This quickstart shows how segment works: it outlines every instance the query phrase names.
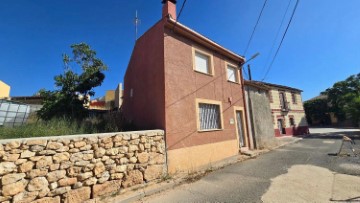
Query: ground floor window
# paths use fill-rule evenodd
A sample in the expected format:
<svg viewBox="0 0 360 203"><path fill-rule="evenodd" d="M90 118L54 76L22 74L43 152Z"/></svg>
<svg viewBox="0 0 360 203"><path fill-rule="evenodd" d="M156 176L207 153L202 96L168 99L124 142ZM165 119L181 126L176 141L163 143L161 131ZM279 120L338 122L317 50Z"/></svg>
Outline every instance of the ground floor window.
<svg viewBox="0 0 360 203"><path fill-rule="evenodd" d="M221 123L221 118L220 113L221 115L220 109L220 105L215 104L203 103L198 103L199 113L199 118L200 130L209 130L220 129L222 128Z"/></svg>
<svg viewBox="0 0 360 203"><path fill-rule="evenodd" d="M290 126L294 126L295 124L294 118L292 117L289 118Z"/></svg>

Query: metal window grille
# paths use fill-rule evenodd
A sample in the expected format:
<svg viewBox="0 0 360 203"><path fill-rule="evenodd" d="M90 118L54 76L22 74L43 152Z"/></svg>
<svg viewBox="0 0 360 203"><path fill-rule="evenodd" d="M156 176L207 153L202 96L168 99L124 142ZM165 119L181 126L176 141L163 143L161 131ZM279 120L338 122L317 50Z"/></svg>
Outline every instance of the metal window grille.
<svg viewBox="0 0 360 203"><path fill-rule="evenodd" d="M28 117L30 112L30 107L29 105L7 100L0 100L0 126L19 126L25 123L26 123Z"/></svg>
<svg viewBox="0 0 360 203"><path fill-rule="evenodd" d="M219 129L221 129L220 108L220 106L219 105L211 104L200 103L199 106L199 110L200 126L200 130Z"/></svg>

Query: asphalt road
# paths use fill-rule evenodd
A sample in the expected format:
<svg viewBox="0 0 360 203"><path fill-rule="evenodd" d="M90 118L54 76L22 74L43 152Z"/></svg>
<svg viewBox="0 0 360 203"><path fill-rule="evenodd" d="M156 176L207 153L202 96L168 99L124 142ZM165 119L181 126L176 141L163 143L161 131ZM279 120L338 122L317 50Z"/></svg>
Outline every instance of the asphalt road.
<svg viewBox="0 0 360 203"><path fill-rule="evenodd" d="M304 185L309 184L309 190L313 190L326 191L325 187L334 187L323 181L325 185L321 187L321 181L317 181L314 185L315 189L310 189L312 179L326 179L319 176L325 173L320 170L329 171L330 176L335 173L344 174L357 175L347 178L356 182L349 184L360 186L360 157L352 156L335 156L341 145L342 134L355 138L357 153L360 153L360 131L356 130L340 129L311 129L312 135L305 137L299 142L282 147L253 159L238 163L213 172L195 182L188 184L184 184L171 190L166 191L143 199L142 202L263 202L268 191L266 202L281 202L273 199L271 195L289 195L292 197L297 194L295 186L304 187ZM304 202L309 200L314 191L309 191L306 195L307 188L303 188L305 192L301 198L293 201ZM300 174L302 170L309 170L308 174L301 174L305 177L296 181L296 172ZM290 178L289 181L274 183L278 178L285 177ZM310 202L321 201L323 200L310 199ZM324 196L329 199L331 195L324 193ZM314 171L319 169L318 176ZM289 170L295 175L291 176ZM295 181L290 181L292 177ZM357 192L359 188L355 188Z"/></svg>

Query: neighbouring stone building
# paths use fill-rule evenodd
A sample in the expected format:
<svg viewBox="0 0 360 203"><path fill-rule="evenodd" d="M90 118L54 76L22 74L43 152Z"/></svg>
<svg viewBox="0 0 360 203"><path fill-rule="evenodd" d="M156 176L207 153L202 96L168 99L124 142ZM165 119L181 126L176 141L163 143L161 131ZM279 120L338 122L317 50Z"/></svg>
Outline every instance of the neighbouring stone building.
<svg viewBox="0 0 360 203"><path fill-rule="evenodd" d="M102 196L120 192L124 189L161 179L166 172L166 161L164 131L160 130L147 131L127 132L83 135L48 137L22 139L0 140L0 177L1 181L0 202L7 203L58 203L62 202L69 203L82 203L91 199L93 203Z"/></svg>
<svg viewBox="0 0 360 203"><path fill-rule="evenodd" d="M254 84L257 84L267 86L269 89L267 93L269 99L272 117L273 125L275 136L294 135L299 135L308 134L309 132L308 124L307 123L304 109L301 94L302 90L299 89L281 85L263 82L257 81L250 81Z"/></svg>
<svg viewBox="0 0 360 203"><path fill-rule="evenodd" d="M137 40L124 79L124 92L123 111L126 119L134 126L140 129L164 129L166 134L168 168L171 173L179 171L189 171L196 170L200 167L209 167L213 163L238 154L240 150L248 150L250 146L247 126L243 80L242 74L239 67L244 63L245 59L241 56L223 47L211 40L180 23L176 19L176 0L163 0L162 18Z"/></svg>
<svg viewBox="0 0 360 203"><path fill-rule="evenodd" d="M270 102L268 96L268 92L272 89L266 85L246 80L244 83L245 85L245 92L248 117L250 139L250 143L253 148L261 149L266 148L270 148L278 145L277 140L274 135L272 113L270 106Z"/></svg>

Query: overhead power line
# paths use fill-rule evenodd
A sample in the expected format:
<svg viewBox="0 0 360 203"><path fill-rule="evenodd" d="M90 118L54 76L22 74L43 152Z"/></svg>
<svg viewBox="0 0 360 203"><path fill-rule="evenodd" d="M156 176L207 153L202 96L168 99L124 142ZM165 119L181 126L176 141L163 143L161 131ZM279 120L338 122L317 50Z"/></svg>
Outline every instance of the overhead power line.
<svg viewBox="0 0 360 203"><path fill-rule="evenodd" d="M271 63L266 72L265 75L262 80L263 81L265 80L268 74L271 69L274 62L278 54L283 42L289 28L292 21L294 15L296 11L297 7L299 3L299 0L297 0L290 19L287 26L280 43L274 56Z"/></svg>
<svg viewBox="0 0 360 203"><path fill-rule="evenodd" d="M183 10L185 6L187 0L184 0L178 15L175 23L172 29L172 32L174 30L177 24L177 23L179 20L181 16Z"/></svg>
<svg viewBox="0 0 360 203"><path fill-rule="evenodd" d="M266 68L270 62L271 57L271 53L272 54L275 47L276 42L280 33L282 27L287 13L288 13L288 10L292 1L293 0L289 0L289 2L287 6L286 10L282 18L282 20L280 26L278 28L277 33L273 41L273 43L267 58L266 63L263 68L262 71L263 72L265 72Z"/></svg>
<svg viewBox="0 0 360 203"><path fill-rule="evenodd" d="M249 47L252 40L257 27L261 18L262 14L267 2L267 0L265 0L263 6L259 15L256 23L254 27L251 35L248 42L243 55L245 56L247 52Z"/></svg>

